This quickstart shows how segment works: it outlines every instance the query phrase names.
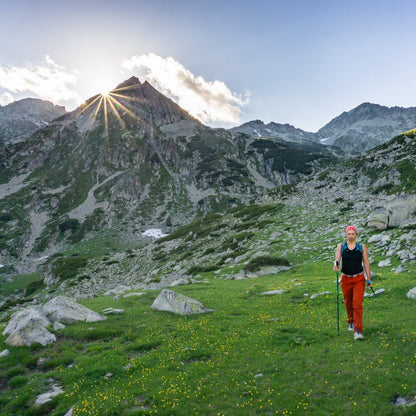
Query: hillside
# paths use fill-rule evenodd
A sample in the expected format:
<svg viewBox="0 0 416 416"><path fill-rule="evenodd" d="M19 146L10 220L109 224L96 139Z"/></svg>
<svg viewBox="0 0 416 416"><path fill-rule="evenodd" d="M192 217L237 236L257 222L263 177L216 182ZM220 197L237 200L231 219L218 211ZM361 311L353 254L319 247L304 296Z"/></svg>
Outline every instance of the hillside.
<svg viewBox="0 0 416 416"><path fill-rule="evenodd" d="M46 261L40 274L23 277L3 286L3 328L13 310L29 305L39 305L60 294L83 299L82 304L100 313L109 308L124 312L107 316L106 322L74 323L61 329L51 329L58 340L49 346L11 347L0 341L0 351L11 350L6 360L0 360L0 415L16 411L23 415L43 414L62 415L71 410L73 415L148 415L219 414L223 415L258 414L313 414L318 416L332 414L334 397L337 401L337 412L362 415L381 414L411 415L414 395L414 346L416 329L413 317L414 302L405 295L414 285L415 262L403 253L415 253L414 227L410 224L375 232L367 227L367 221L374 205L390 202L391 196L381 192L375 196L354 184L331 182L322 187L325 171L305 183L279 187L265 195L261 204L236 207L224 212L208 214L141 248L117 246L115 236L103 240L93 239L73 245L71 249ZM342 240L345 223L357 224L360 240L368 244L375 289L385 289L384 294L364 300L365 341L355 341L347 330L341 302L341 332L336 336L336 279L332 264L336 244ZM184 317L151 309L151 305L163 287L196 299L215 311L208 314ZM40 394L54 390L58 386L63 392L45 405L33 405ZM19 295L14 290L20 282L25 294ZM281 295L265 296L264 292L277 290ZM390 258L388 268L381 264Z"/></svg>
<svg viewBox="0 0 416 416"><path fill-rule="evenodd" d="M327 164L334 159L334 152L330 148L314 143L305 147L278 139L262 140L253 139L244 134L204 126L146 82L142 83L134 77L121 84L106 97L94 96L73 112L66 114L33 133L28 141L8 144L3 151L5 160L1 167L3 182L0 186L0 208L2 235L0 250L4 261L21 270L33 271L33 259L52 254L72 244L109 230L125 233L125 240L137 240L145 229L154 227L163 228L168 231L188 222L195 216L211 212L220 212L249 201L278 185L289 184L314 170L320 164ZM18 262L26 259L24 267Z"/></svg>

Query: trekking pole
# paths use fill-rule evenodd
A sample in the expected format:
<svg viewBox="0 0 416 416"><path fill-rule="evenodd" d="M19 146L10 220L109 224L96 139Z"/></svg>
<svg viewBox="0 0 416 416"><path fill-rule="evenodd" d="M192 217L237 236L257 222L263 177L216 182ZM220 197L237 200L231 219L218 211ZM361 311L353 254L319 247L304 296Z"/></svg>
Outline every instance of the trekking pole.
<svg viewBox="0 0 416 416"><path fill-rule="evenodd" d="M337 334L339 337L340 332L339 331L339 286L338 271L336 272L337 290Z"/></svg>
<svg viewBox="0 0 416 416"><path fill-rule="evenodd" d="M367 280L367 285L369 286L373 293L374 297L378 297L377 296L372 286L371 284L370 286L370 282L371 281Z"/></svg>

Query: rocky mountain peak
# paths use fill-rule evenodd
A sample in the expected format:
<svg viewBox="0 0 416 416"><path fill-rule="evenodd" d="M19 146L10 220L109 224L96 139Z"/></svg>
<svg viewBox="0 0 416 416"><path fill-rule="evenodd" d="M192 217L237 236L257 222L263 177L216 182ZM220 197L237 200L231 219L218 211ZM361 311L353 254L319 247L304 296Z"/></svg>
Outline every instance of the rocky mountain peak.
<svg viewBox="0 0 416 416"><path fill-rule="evenodd" d="M0 143L9 143L23 141L37 130L48 125L50 122L59 117L66 114L65 107L56 105L48 101L32 98L25 98L11 103L5 106L0 106Z"/></svg>
<svg viewBox="0 0 416 416"><path fill-rule="evenodd" d="M114 89L116 90L128 87L138 86L142 85L140 81L136 76L133 76L131 77L120 84Z"/></svg>
<svg viewBox="0 0 416 416"><path fill-rule="evenodd" d="M58 117L66 113L65 107L56 105L49 101L32 98L26 98L11 103L3 107L0 106L0 117L11 117L17 119L24 119L33 121L37 121L44 118L44 121L49 122Z"/></svg>

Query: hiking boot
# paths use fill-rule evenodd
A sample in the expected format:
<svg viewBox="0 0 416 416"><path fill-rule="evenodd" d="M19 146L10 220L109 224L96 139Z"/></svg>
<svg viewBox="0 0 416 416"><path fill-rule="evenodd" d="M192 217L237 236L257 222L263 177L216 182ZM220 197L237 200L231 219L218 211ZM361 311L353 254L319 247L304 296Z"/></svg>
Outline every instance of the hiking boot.
<svg viewBox="0 0 416 416"><path fill-rule="evenodd" d="M350 331L354 331L354 323L352 323L348 325L348 330Z"/></svg>
<svg viewBox="0 0 416 416"><path fill-rule="evenodd" d="M364 338L363 334L359 332L354 332L354 340L363 340Z"/></svg>

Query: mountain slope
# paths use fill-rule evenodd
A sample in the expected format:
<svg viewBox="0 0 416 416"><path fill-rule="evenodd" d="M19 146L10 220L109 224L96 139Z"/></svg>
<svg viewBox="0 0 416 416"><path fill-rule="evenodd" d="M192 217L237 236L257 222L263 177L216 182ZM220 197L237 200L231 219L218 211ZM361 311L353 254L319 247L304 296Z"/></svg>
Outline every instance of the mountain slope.
<svg viewBox="0 0 416 416"><path fill-rule="evenodd" d="M27 141L6 145L7 156L1 170L8 181L0 186L0 213L10 219L3 224L4 237L0 249L6 258L38 256L57 251L62 246L79 241L101 230L113 228L137 238L137 234L150 227L174 228L187 222L197 214L223 210L247 202L277 185L289 184L303 175L312 173L318 163L327 163L334 158L329 148L315 143L305 147L278 139L258 140L241 133L206 127L146 82L142 83L134 77L121 84L106 97L99 95L93 97L76 110L52 121L47 127L37 130Z"/></svg>
<svg viewBox="0 0 416 416"><path fill-rule="evenodd" d="M316 133L323 143L335 145L346 151L361 152L369 149L390 140L394 136L416 127L416 107L405 108L397 107L388 108L384 106L368 103L363 103L349 112L345 112L331 121Z"/></svg>
<svg viewBox="0 0 416 416"><path fill-rule="evenodd" d="M293 142L299 142L301 143L311 141L318 141L314 133L307 132L297 128L289 124L282 124L271 122L266 125L262 120L255 120L243 124L237 127L229 129L234 132L238 132L246 134L254 138L269 138L273 137L280 138L286 141Z"/></svg>
<svg viewBox="0 0 416 416"><path fill-rule="evenodd" d="M0 107L0 144L6 144L15 141L21 141L49 123L54 119L64 115L66 112L64 107L54 105L51 102L38 99L27 98L12 103L6 106Z"/></svg>

